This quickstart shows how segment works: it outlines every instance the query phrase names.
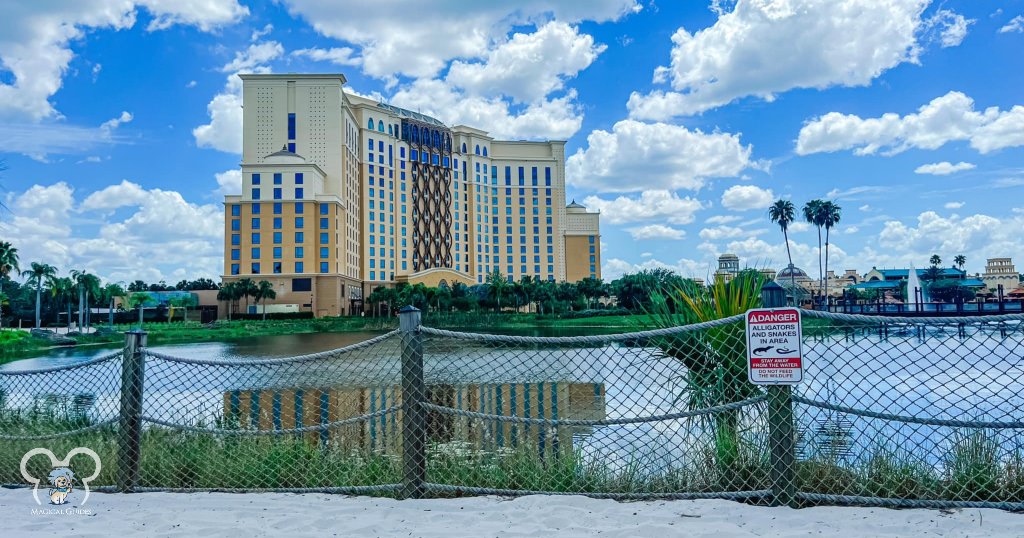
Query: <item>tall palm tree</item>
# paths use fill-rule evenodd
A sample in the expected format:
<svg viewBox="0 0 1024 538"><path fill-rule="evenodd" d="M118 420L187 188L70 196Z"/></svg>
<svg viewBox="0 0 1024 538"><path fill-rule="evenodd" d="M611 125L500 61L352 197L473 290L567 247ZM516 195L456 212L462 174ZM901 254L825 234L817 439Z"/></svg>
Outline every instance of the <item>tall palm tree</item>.
<svg viewBox="0 0 1024 538"><path fill-rule="evenodd" d="M964 255L960 254L954 257L954 262L962 272L964 270L964 266L966 262L966 258Z"/></svg>
<svg viewBox="0 0 1024 538"><path fill-rule="evenodd" d="M22 276L27 278L29 282L34 282L36 290L35 328L40 328L41 324L41 301L42 289L44 285L48 285L56 278L57 270L56 268L48 264L37 262L32 262L30 268L22 272Z"/></svg>
<svg viewBox="0 0 1024 538"><path fill-rule="evenodd" d="M822 236L823 216L822 208L825 201L818 199L806 202L802 209L803 216L806 222L817 227L819 247L818 249L819 261L819 282L818 293L820 294L823 288L822 283L823 274L822 263Z"/></svg>
<svg viewBox="0 0 1024 538"><path fill-rule="evenodd" d="M256 293L253 295L255 300L262 303L262 318L265 322L266 318L265 299L276 299L276 292L270 282L261 279L256 286Z"/></svg>
<svg viewBox="0 0 1024 538"><path fill-rule="evenodd" d="M831 201L825 201L822 205L821 211L822 213L822 224L826 230L825 241L825 264L824 268L826 276L828 271L829 251L830 240L829 242L830 231L834 226L840 222L842 207ZM825 299L827 302L828 292L828 281L826 277L824 281L825 285Z"/></svg>
<svg viewBox="0 0 1024 538"><path fill-rule="evenodd" d="M796 292L794 268L791 255L790 246L788 240L788 226L795 220L795 209L793 204L790 200L778 199L769 209L769 216L772 222L778 224L783 233L786 246L789 265L788 266L790 272L792 292L795 300Z"/></svg>
<svg viewBox="0 0 1024 538"><path fill-rule="evenodd" d="M230 282L222 285L218 291L217 298L218 300L227 302L227 315L229 322L231 318L233 304L237 299L241 297L238 282Z"/></svg>
<svg viewBox="0 0 1024 538"><path fill-rule="evenodd" d="M67 308L67 329L70 333L71 325L72 304L77 293L77 286L72 278L62 277L64 278L55 278L51 280L49 284L50 292L56 301L65 301Z"/></svg>
<svg viewBox="0 0 1024 538"><path fill-rule="evenodd" d="M84 327L88 327L91 321L86 313L90 311L91 297L96 297L100 292L101 285L100 278L85 271L72 270L71 276L77 287L79 304L78 315L78 326L80 331Z"/></svg>
<svg viewBox="0 0 1024 538"><path fill-rule="evenodd" d="M108 306L109 323L111 327L114 325L114 305L116 298L125 296L126 292L119 282L117 283L109 283L102 287L100 295L102 299Z"/></svg>
<svg viewBox="0 0 1024 538"><path fill-rule="evenodd" d="M9 277L12 272L16 274L20 273L18 253L16 249L9 242L0 242L0 294L3 294L2 285L2 280ZM2 306L0 306L0 328L2 328Z"/></svg>
<svg viewBox="0 0 1024 538"><path fill-rule="evenodd" d="M488 276L488 283L490 286L490 293L496 298L497 311L501 312L501 298L505 291L509 286L507 279L502 275L500 271L496 269Z"/></svg>
<svg viewBox="0 0 1024 538"><path fill-rule="evenodd" d="M257 285L251 278L243 278L236 282L236 299L241 298L245 300L245 313L248 314L248 305L249 297L254 296L257 290Z"/></svg>
<svg viewBox="0 0 1024 538"><path fill-rule="evenodd" d="M938 254L934 254L930 257L930 261L929 259L931 265L937 267L942 263L941 257Z"/></svg>

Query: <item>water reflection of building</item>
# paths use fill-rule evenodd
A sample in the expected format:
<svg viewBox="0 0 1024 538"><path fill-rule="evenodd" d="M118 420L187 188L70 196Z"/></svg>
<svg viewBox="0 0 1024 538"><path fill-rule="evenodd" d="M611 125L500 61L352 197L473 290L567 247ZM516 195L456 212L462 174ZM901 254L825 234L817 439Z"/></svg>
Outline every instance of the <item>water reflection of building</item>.
<svg viewBox="0 0 1024 538"><path fill-rule="evenodd" d="M224 413L229 425L262 430L284 430L333 423L401 405L402 398L400 386L381 387L237 390L224 393ZM466 411L512 417L556 419L597 420L605 418L605 396L603 383L540 382L536 383L448 385L432 385L428 387L428 399L431 403ZM555 429L545 426L478 419L430 411L427 417L429 440L438 443L466 441L483 450L517 447L527 442L545 452L572 447L572 435L590 432L587 427L564 427ZM347 450L358 449L392 452L400 451L402 414L401 410L363 421L302 434L311 442L333 445Z"/></svg>

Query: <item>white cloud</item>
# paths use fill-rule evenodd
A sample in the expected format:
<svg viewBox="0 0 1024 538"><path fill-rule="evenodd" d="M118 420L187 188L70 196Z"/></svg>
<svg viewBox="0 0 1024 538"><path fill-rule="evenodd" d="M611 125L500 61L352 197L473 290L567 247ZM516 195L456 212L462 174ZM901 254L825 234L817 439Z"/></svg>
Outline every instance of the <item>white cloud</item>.
<svg viewBox="0 0 1024 538"><path fill-rule="evenodd" d="M273 25L268 23L262 29L258 30L254 30L251 35L250 40L254 42L259 40L263 37L270 34L274 29Z"/></svg>
<svg viewBox="0 0 1024 538"><path fill-rule="evenodd" d="M64 182L47 186L35 185L23 192L8 194L7 203L12 215L0 222L0 230L19 250L22 260L50 263L62 270L83 269L99 274L104 279L130 281L138 278L154 281L178 275L189 278L216 277L220 274L223 261L223 213L219 204L200 205L188 202L177 192L158 189L146 189L135 183L124 181L92 193L79 202L74 189Z"/></svg>
<svg viewBox="0 0 1024 538"><path fill-rule="evenodd" d="M290 53L292 56L309 58L310 60L328 62L342 66L358 66L361 62L361 58L353 56L355 52L351 47L335 47L330 49L316 48L309 48L296 50Z"/></svg>
<svg viewBox="0 0 1024 538"><path fill-rule="evenodd" d="M118 117L107 121L100 125L100 129L108 132L118 128L122 124L130 122L133 120L133 115L126 111L122 111Z"/></svg>
<svg viewBox="0 0 1024 538"><path fill-rule="evenodd" d="M717 227L703 228L699 233L699 238L709 241L718 241L726 239L736 238L746 236L753 236L758 234L753 234L742 228L738 227L722 225Z"/></svg>
<svg viewBox="0 0 1024 538"><path fill-rule="evenodd" d="M482 62L453 61L445 79L448 83L465 90L469 94L486 96L507 95L517 102L535 102L564 87L564 78L572 77L585 69L606 49L606 45L596 44L592 36L579 33L578 29L559 21L551 21L530 34L515 33L510 40L489 51Z"/></svg>
<svg viewBox="0 0 1024 538"><path fill-rule="evenodd" d="M638 265L619 258L604 259L602 266L602 276L605 281L615 280L625 274L631 274L641 271L661 268L670 270L685 277L695 277L706 278L712 271L709 263L704 263L687 258L683 258L672 264L652 258L648 258Z"/></svg>
<svg viewBox="0 0 1024 538"><path fill-rule="evenodd" d="M766 211L768 207L776 197L770 189L765 189L752 185L736 185L727 189L722 195L721 200L723 207L735 211L745 211L755 209L761 209Z"/></svg>
<svg viewBox="0 0 1024 538"><path fill-rule="evenodd" d="M865 212L869 212L873 209L869 204L865 204L858 207L859 210Z"/></svg>
<svg viewBox="0 0 1024 538"><path fill-rule="evenodd" d="M644 226L628 228L627 231L635 240L654 239L661 239L680 240L684 238L686 234L684 230L674 228L660 224L653 224Z"/></svg>
<svg viewBox="0 0 1024 538"><path fill-rule="evenodd" d="M704 223L713 224L726 224L738 221L742 219L742 217L735 215L716 215L706 219Z"/></svg>
<svg viewBox="0 0 1024 538"><path fill-rule="evenodd" d="M997 217L981 214L962 216L954 214L944 218L933 211L927 211L918 215L916 223L908 225L898 221L887 221L878 237L876 252L874 242L869 245L859 257L871 260L875 263L891 266L913 263L923 267L931 254L939 253L944 259L952 259L953 255L963 254L980 269L986 258L1008 256L1024 251L1024 237L1019 231L1024 228L1024 215L1016 214L1009 217Z"/></svg>
<svg viewBox="0 0 1024 538"><path fill-rule="evenodd" d="M52 154L82 154L102 146L124 143L126 139L116 133L116 126L132 120L132 114L123 111L118 118L111 119L97 127L83 127L52 121L44 121L40 123L14 122L0 122L0 147L3 151L23 154L41 162L48 162L48 156Z"/></svg>
<svg viewBox="0 0 1024 538"><path fill-rule="evenodd" d="M193 88L197 85L197 81L193 80L192 80L188 82L185 87L191 89L189 88Z"/></svg>
<svg viewBox="0 0 1024 538"><path fill-rule="evenodd" d="M242 190L242 176L240 169L232 169L214 175L219 188L214 191L214 194L222 196L225 195L240 194Z"/></svg>
<svg viewBox="0 0 1024 538"><path fill-rule="evenodd" d="M930 0L877 1L873 0L848 0L841 2L830 0L737 0L731 12L719 3L719 17L713 26L692 33L680 27L672 37L671 65L657 68L654 74L654 83L670 82L672 91L657 90L646 95L635 92L630 96L628 106L632 118L659 120L681 115L691 115L729 103L739 98L752 96L771 101L778 93L797 88L827 88L833 86L865 86L884 72L904 62L916 63L921 52L918 35L923 23L921 15Z"/></svg>
<svg viewBox="0 0 1024 538"><path fill-rule="evenodd" d="M700 189L706 177L734 177L750 165L751 145L743 146L738 134L718 133L706 133L681 126L661 123L644 123L632 120L625 120L615 123L611 132L596 129L587 136L587 148L581 148L566 160L566 181L573 185L608 192L648 189Z"/></svg>
<svg viewBox="0 0 1024 538"><path fill-rule="evenodd" d="M105 28L120 30L133 27L137 16L136 7L144 7L153 17L149 30L163 29L173 24L183 24L195 26L204 31L235 21L249 11L234 0L122 0L115 2L104 0L82 0L74 2L8 2L4 7L4 15L0 20L0 63L14 77L11 83L0 82L0 118L34 122L49 118L59 118L60 114L48 100L62 87L63 78L74 55L70 45L90 30Z"/></svg>
<svg viewBox="0 0 1024 538"><path fill-rule="evenodd" d="M571 24L586 20L599 22L616 20L641 8L635 0L592 0L585 2L550 2L546 0L492 0L484 2L422 2L398 3L375 0L351 0L344 2L329 0L287 0L285 4L292 15L305 19L320 34L345 41L361 48L364 72L377 78L390 79L400 74L418 78L433 77L444 68L449 60L478 58L486 54L494 44L504 42L508 31L515 26L544 23L552 19ZM438 29L443 29L443 38L439 36Z"/></svg>
<svg viewBox="0 0 1024 538"><path fill-rule="evenodd" d="M963 16L949 10L941 9L926 21L924 26L926 30L934 30L937 34L937 38L942 48L959 46L965 38L968 32L968 27L977 21L973 19L967 19Z"/></svg>
<svg viewBox="0 0 1024 538"><path fill-rule="evenodd" d="M947 209L959 209L961 208L965 205L964 202L949 202L943 205Z"/></svg>
<svg viewBox="0 0 1024 538"><path fill-rule="evenodd" d="M976 168L975 164L964 162L953 164L947 161L942 162L922 165L915 169L916 174L947 175L962 171L970 170Z"/></svg>
<svg viewBox="0 0 1024 538"><path fill-rule="evenodd" d="M998 33L1008 33L1013 32L1024 33L1024 15L1018 15L1012 19L1005 25L998 30Z"/></svg>
<svg viewBox="0 0 1024 538"><path fill-rule="evenodd" d="M280 58L284 53L283 47L277 42L252 43L246 50L236 52L235 58L229 63L221 67L220 71L229 73L223 90L212 98L207 107L210 123L195 127L192 132L198 147L210 148L229 153L241 154L242 150L242 82L237 75L242 71L254 73L269 73L270 69L266 63Z"/></svg>
<svg viewBox="0 0 1024 538"><path fill-rule="evenodd" d="M831 112L805 123L798 136L796 150L799 155L853 149L856 155L868 155L880 152L885 155L896 154L911 148L936 149L951 141L969 140L971 146L983 154L1003 148L1024 145L1024 106L1017 105L1006 111L1001 111L996 107L990 107L981 112L974 110L974 100L960 92L952 91L920 107L917 112L903 116L893 113L886 113L879 117L863 119L858 116Z"/></svg>
<svg viewBox="0 0 1024 538"><path fill-rule="evenodd" d="M705 207L702 202L694 198L688 197L680 198L676 193L665 190L649 190L642 193L637 197L620 196L612 200L603 199L596 196L588 196L582 203L589 208L599 210L603 221L610 224L619 224L658 219L673 224L688 224L695 220L694 214Z"/></svg>

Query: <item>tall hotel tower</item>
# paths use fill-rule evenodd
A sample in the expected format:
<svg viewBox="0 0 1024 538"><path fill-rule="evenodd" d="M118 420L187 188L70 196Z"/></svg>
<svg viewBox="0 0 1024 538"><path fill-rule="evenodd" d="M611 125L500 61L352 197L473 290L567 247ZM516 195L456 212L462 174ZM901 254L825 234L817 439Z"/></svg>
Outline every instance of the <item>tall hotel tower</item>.
<svg viewBox="0 0 1024 538"><path fill-rule="evenodd" d="M516 282L524 276L570 282L601 275L599 216L578 204L565 204L564 141L527 142L494 140L483 130L461 125L449 127L434 118L344 92L344 75L282 74L243 74L243 129L242 194L225 196L225 282L246 278L271 281L278 297L268 303L268 311L311 311L317 316L357 314L364 298L373 288L404 282L438 286L482 283L495 271Z"/></svg>

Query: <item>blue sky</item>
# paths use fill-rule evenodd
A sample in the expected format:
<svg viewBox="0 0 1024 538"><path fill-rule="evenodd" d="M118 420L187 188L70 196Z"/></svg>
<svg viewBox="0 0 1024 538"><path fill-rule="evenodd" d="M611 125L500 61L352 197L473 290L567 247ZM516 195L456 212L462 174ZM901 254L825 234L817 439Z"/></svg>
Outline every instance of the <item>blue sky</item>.
<svg viewBox="0 0 1024 538"><path fill-rule="evenodd" d="M16 4L0 24L0 156L9 167L0 177L8 210L0 216L0 238L18 246L23 262L44 261L65 269L86 269L116 280L216 277L222 267L222 195L238 189L240 123L237 72L342 72L356 92L515 139L567 139L568 196L602 211L604 272L607 279L642 268L665 266L691 276L706 276L719 253L735 252L749 265L783 267L786 256L781 234L767 221L766 206L777 197L791 198L798 207L810 198L832 198L844 208L841 224L833 231L831 268L867 271L873 266L925 265L930 254L968 256L968 272L982 271L985 257L1010 256L1024 263L1024 0L776 0L411 2L295 0L261 3L245 1L83 0ZM817 274L817 234L801 223L790 234L794 262Z"/></svg>

